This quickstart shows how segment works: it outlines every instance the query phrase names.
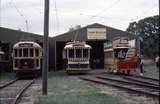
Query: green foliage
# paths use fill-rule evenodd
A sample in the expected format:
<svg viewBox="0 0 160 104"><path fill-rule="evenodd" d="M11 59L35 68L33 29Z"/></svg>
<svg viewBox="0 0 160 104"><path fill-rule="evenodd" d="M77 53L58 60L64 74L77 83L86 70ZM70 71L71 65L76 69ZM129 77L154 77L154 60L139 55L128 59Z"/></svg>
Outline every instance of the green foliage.
<svg viewBox="0 0 160 104"><path fill-rule="evenodd" d="M35 104L124 104L124 102L122 102L120 98L116 97L108 96L100 92L100 89L96 88L96 87L85 82L80 80L74 76L68 76L63 72L50 72L48 78L48 88L49 96L44 96L38 97L34 103Z"/></svg>
<svg viewBox="0 0 160 104"><path fill-rule="evenodd" d="M150 58L154 58L156 54L157 55L159 52L159 15L155 15L157 16L149 17L145 18L138 21L139 22L134 22L130 23L130 24L126 31L132 33L133 33L141 37L142 37L143 40L141 46L141 51L144 56Z"/></svg>

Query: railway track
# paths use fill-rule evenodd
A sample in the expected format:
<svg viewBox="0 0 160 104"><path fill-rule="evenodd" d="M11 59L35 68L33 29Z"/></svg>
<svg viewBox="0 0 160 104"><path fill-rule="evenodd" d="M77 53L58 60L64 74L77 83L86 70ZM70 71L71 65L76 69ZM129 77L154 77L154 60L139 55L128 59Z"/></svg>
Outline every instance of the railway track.
<svg viewBox="0 0 160 104"><path fill-rule="evenodd" d="M159 97L159 86L155 85L147 84L149 83L144 83L143 81L139 81L139 82L134 80L134 81L129 79L125 79L125 77L110 77L99 75L95 76L81 76L80 79L96 83L96 84L100 84L112 86L118 88L125 90L130 91L134 93L137 93L153 97L157 97L155 98Z"/></svg>
<svg viewBox="0 0 160 104"><path fill-rule="evenodd" d="M133 76L135 77L131 76L126 76L128 77L124 77L124 79L129 80L136 81L134 82L144 83L150 85L158 86L159 88L159 80L155 79L151 79L146 77L139 77L135 76L137 77Z"/></svg>
<svg viewBox="0 0 160 104"><path fill-rule="evenodd" d="M0 85L0 90L4 88L17 81L19 79L14 79L6 83Z"/></svg>
<svg viewBox="0 0 160 104"><path fill-rule="evenodd" d="M142 83L137 81L133 81L129 79L126 80L125 77L120 79L112 78L105 77L101 76L97 76L97 78L105 80L113 81L119 83L129 84L138 86L152 89L155 90L153 89L158 90L159 88L160 87L156 85L152 85L147 83Z"/></svg>
<svg viewBox="0 0 160 104"><path fill-rule="evenodd" d="M34 83L34 79L32 80L22 80L16 79L14 80L9 82L0 87L0 104L18 104L19 100L20 100L22 95L28 88L28 87Z"/></svg>

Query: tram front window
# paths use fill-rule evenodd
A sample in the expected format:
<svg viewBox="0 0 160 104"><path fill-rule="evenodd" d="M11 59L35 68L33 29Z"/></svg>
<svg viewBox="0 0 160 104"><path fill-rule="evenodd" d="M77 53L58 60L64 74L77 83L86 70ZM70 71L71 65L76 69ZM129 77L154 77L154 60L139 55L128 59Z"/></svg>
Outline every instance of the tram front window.
<svg viewBox="0 0 160 104"><path fill-rule="evenodd" d="M117 58L124 59L128 50L128 48L123 48L119 49L115 49L114 51L116 59Z"/></svg>
<svg viewBox="0 0 160 104"><path fill-rule="evenodd" d="M14 56L17 57L18 56L17 51L17 49L15 49L14 52Z"/></svg>
<svg viewBox="0 0 160 104"><path fill-rule="evenodd" d="M19 57L22 57L22 49L20 47L19 52Z"/></svg>
<svg viewBox="0 0 160 104"><path fill-rule="evenodd" d="M28 57L28 48L25 48L24 47L23 52L24 57Z"/></svg>
<svg viewBox="0 0 160 104"><path fill-rule="evenodd" d="M69 51L69 58L74 58L74 51L75 50L71 49Z"/></svg>
<svg viewBox="0 0 160 104"><path fill-rule="evenodd" d="M33 48L30 48L30 57L33 57Z"/></svg>
<svg viewBox="0 0 160 104"><path fill-rule="evenodd" d="M39 57L37 56L39 56L39 50L37 49L35 49L35 56Z"/></svg>
<svg viewBox="0 0 160 104"><path fill-rule="evenodd" d="M82 50L78 49L76 49L76 58L81 58L82 54Z"/></svg>
<svg viewBox="0 0 160 104"><path fill-rule="evenodd" d="M88 57L88 49L84 49L83 52L83 57L86 58Z"/></svg>

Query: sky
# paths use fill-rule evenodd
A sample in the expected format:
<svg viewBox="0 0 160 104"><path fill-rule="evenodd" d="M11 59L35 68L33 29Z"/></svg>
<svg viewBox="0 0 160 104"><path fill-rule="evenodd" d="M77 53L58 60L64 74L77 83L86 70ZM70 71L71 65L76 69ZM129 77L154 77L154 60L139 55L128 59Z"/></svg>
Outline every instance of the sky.
<svg viewBox="0 0 160 104"><path fill-rule="evenodd" d="M134 21L137 21L146 17L157 15L159 12L159 4L158 0L50 0L49 29L49 36L53 37L54 36L67 32L69 28L74 27L77 25L81 25L81 27L95 23L99 23L108 26L125 31L129 24L130 23ZM43 34L44 12L44 1L46 0L0 0L0 26L16 30L19 30L27 32L34 33L42 35Z"/></svg>

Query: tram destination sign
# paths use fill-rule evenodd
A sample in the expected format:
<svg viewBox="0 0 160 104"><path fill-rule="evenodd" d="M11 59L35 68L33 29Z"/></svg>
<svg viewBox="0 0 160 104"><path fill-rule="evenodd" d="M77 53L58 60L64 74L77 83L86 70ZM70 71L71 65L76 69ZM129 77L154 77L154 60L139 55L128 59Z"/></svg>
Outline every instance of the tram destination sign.
<svg viewBox="0 0 160 104"><path fill-rule="evenodd" d="M33 45L34 44L27 43L23 43L18 45L21 47L32 47Z"/></svg>
<svg viewBox="0 0 160 104"><path fill-rule="evenodd" d="M91 39L96 40L106 40L106 28L87 28L87 39L90 39L93 40Z"/></svg>

